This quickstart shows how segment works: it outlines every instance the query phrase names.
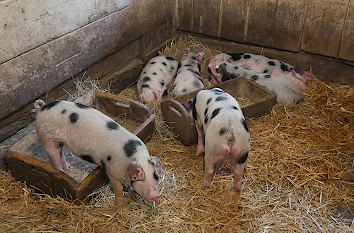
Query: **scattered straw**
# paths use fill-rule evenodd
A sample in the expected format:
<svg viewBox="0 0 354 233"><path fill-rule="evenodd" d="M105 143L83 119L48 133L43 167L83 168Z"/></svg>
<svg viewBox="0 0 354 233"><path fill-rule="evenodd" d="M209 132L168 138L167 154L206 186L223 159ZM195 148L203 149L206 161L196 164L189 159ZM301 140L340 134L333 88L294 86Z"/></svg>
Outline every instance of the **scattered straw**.
<svg viewBox="0 0 354 233"><path fill-rule="evenodd" d="M203 190L201 186L203 171L203 158L194 155L197 146L185 147L173 138L162 141L156 131L147 146L152 155L159 156L167 171L163 181L160 201L154 204L147 204L127 191L127 204L119 210L113 204L113 196L109 185L100 189L88 204L76 205L57 198L36 194L22 183L14 181L10 173L0 172L0 218L2 232L163 232L322 232L354 232L353 214L354 206L353 194L354 114L354 87L334 84L326 84L316 78L309 82L309 90L304 92L305 100L302 104L287 107L274 106L271 113L259 118L247 120L252 138L250 151L243 180L242 193L234 193L232 189L232 172L228 169L217 169L211 188ZM125 91L120 95L136 94L135 89Z"/></svg>

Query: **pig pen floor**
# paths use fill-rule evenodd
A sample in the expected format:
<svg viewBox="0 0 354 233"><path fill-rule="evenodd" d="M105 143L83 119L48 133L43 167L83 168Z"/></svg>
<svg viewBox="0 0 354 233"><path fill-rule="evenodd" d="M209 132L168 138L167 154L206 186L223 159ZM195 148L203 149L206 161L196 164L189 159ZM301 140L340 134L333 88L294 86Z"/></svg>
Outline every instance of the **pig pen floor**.
<svg viewBox="0 0 354 233"><path fill-rule="evenodd" d="M119 209L113 204L114 197L109 186L105 186L96 192L92 200L85 204L75 205L62 199L36 193L29 187L15 180L9 172L0 171L0 232L241 232L354 232L353 218L354 204L353 196L354 108L354 87L324 83L316 78L308 83L309 90L304 93L305 101L301 104L288 107L274 106L271 113L259 118L247 119L251 137L251 148L246 166L241 193L235 193L232 189L232 170L229 164L217 166L211 188L202 190L203 157L194 155L197 146L186 147L171 137L168 131L156 131L150 141L146 144L151 154L159 157L167 172L161 184L161 200L153 204L146 203L135 196L125 192L127 204ZM122 96L136 97L135 87L122 92ZM157 121L159 130L162 124L158 111Z"/></svg>

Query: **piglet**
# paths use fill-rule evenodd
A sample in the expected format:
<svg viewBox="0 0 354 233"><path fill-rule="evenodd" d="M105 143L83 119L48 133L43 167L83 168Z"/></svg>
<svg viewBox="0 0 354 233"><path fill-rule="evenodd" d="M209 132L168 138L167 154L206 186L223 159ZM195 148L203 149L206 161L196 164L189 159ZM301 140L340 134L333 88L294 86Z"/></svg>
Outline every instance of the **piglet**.
<svg viewBox="0 0 354 233"><path fill-rule="evenodd" d="M41 99L34 102L34 111L37 112L35 121L37 133L44 149L48 155L51 163L54 167L60 171L66 170L69 166L65 160L62 149L64 145L72 152L83 159L96 164L104 169L112 185L115 196L116 202L119 206L123 203L122 194L122 187L121 180L124 178L132 181L132 185L135 191L148 201L153 201L159 199L159 189L158 182L163 168L158 158L154 157L150 157L148 150L142 141L136 136L128 131L116 122L99 111L83 104L66 101L56 101L46 105Z"/></svg>
<svg viewBox="0 0 354 233"><path fill-rule="evenodd" d="M230 160L234 162L234 182L233 186L236 192L241 190L241 180L250 147L250 137L245 119L238 103L232 96L226 93L221 88L215 88L208 90L200 90L191 100L185 104L195 122L196 128L198 135L198 143L196 156L205 151L205 165L203 183L203 187L210 187L215 163L221 160Z"/></svg>
<svg viewBox="0 0 354 233"><path fill-rule="evenodd" d="M238 67L242 67L249 70L255 74L269 74L274 76L286 78L290 80L301 90L306 90L307 88L305 83L313 77L309 74L304 72L300 69L279 60L266 57L262 55L258 55L247 53L231 53L227 54L221 53L210 59L209 68L212 66L216 66L223 62L227 62Z"/></svg>
<svg viewBox="0 0 354 233"><path fill-rule="evenodd" d="M141 73L138 79L137 86L139 97L139 102L150 102L155 100L159 100L163 97L167 97L168 93L167 85L172 81L177 72L178 62L174 58L167 56L158 56L153 58L146 64Z"/></svg>
<svg viewBox="0 0 354 233"><path fill-rule="evenodd" d="M178 69L177 76L174 82L174 85L172 93L172 98L177 97L181 95L189 93L193 91L204 87L203 81L200 76L201 65L200 65L204 56L204 52L200 52L196 54L191 52L188 47L184 52L180 65L180 68Z"/></svg>
<svg viewBox="0 0 354 233"><path fill-rule="evenodd" d="M290 105L298 103L302 101L303 97L300 91L296 85L290 80L286 78L281 77L267 74L264 73L260 74L256 74L251 71L240 66L236 66L227 62L223 62L217 67L213 67L211 66L214 77L218 80L225 81L236 78L243 77L251 80L255 82L264 87L272 92L277 96L276 101L279 104L286 105Z"/></svg>

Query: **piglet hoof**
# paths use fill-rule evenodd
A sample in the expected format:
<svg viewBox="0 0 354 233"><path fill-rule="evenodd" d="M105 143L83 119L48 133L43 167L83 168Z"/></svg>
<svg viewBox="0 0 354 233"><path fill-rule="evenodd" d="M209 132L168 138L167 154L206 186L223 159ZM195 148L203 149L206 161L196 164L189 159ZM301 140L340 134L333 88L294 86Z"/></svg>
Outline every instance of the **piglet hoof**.
<svg viewBox="0 0 354 233"><path fill-rule="evenodd" d="M64 172L65 171L71 168L72 167L68 164L64 164L63 167Z"/></svg>
<svg viewBox="0 0 354 233"><path fill-rule="evenodd" d="M208 188L211 186L211 181L210 180L206 180L204 179L202 183L202 188L205 188L203 189Z"/></svg>
<svg viewBox="0 0 354 233"><path fill-rule="evenodd" d="M238 182L233 184L233 188L235 192L240 192L241 190L241 182Z"/></svg>
<svg viewBox="0 0 354 233"><path fill-rule="evenodd" d="M126 203L126 202L122 196L120 197L115 197L115 204L117 207L121 207L125 205Z"/></svg>

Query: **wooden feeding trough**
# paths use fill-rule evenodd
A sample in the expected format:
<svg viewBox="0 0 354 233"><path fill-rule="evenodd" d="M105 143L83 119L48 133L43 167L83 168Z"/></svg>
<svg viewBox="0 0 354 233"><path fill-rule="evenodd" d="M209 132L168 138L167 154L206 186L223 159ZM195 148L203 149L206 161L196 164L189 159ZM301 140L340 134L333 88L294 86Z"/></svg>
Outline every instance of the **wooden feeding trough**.
<svg viewBox="0 0 354 233"><path fill-rule="evenodd" d="M71 167L68 171L61 172L52 167L46 154L42 147L35 130L34 130L9 149L5 154L5 160L14 177L18 180L23 181L30 185L40 192L49 194L53 196L60 196L68 200L75 200L84 201L88 200L88 195L105 183L107 179L103 169L72 154L68 149L64 148L66 159ZM153 132L155 117L147 106L132 100L98 92L93 92L86 98L81 98L81 102L89 105L105 113L128 130L136 135L145 142L150 138Z"/></svg>
<svg viewBox="0 0 354 233"><path fill-rule="evenodd" d="M239 103L245 117L258 117L269 112L276 100L276 95L259 85L247 79L242 78L240 79L234 79L202 89L210 89L216 87L220 88L234 97ZM188 116L188 113L183 104L193 97L199 90L192 92L174 99L168 99L162 102L161 107L163 118L169 126L175 133L179 141L184 145L189 146L197 143L197 133L195 129L194 121Z"/></svg>

